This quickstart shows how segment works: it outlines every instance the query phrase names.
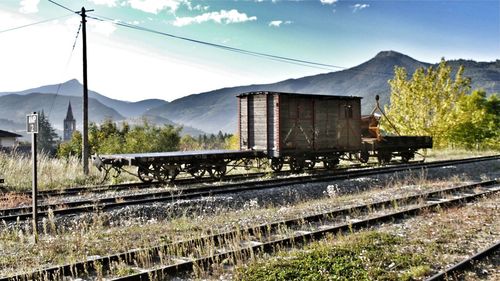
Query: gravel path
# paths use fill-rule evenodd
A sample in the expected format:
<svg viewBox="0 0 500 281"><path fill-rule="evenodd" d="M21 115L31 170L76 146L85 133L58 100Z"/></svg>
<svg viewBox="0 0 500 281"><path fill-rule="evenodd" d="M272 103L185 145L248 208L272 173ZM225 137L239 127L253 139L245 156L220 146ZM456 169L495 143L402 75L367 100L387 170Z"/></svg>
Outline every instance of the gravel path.
<svg viewBox="0 0 500 281"><path fill-rule="evenodd" d="M440 188L439 185L431 187L419 185L425 181L452 181L465 184L490 179L500 178L500 160L493 160L476 163L444 167L418 171L406 172L357 178L346 180L319 183L297 184L291 186L219 195L193 200L186 200L173 203L163 203L159 202L142 205L128 206L107 211L106 218L110 224L117 225L134 223L143 223L153 220L163 220L187 215L204 217L231 211L240 210L257 209L263 207L271 207L279 209L281 213L286 213L290 206L296 204L326 197L335 198L345 195L355 196L362 191L371 191L350 202L339 201L340 207L352 204L357 204L361 201L371 200L375 201L385 199L389 196L415 194L432 189ZM74 220L81 221L90 221L95 217L93 213L56 218L56 224L61 226L73 224ZM310 212L321 212L324 206L313 207ZM407 182L401 186L401 182ZM331 203L326 207L331 207Z"/></svg>

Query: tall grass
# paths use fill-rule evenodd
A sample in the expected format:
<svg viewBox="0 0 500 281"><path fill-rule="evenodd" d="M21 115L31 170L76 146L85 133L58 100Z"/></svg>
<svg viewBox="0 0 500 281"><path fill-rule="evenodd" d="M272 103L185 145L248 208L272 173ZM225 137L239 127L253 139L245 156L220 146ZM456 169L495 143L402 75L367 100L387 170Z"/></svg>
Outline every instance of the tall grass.
<svg viewBox="0 0 500 281"><path fill-rule="evenodd" d="M38 155L38 185L40 190L53 189L62 189L73 186L97 184L101 182L103 175L96 169L90 165L90 173L88 177L84 175L81 161L78 157L72 156L66 159L52 158L45 154ZM31 186L32 175L31 173L32 165L31 156L22 154L7 154L0 151L0 178L5 178L5 184L11 191L18 191L29 190ZM428 161L448 159L452 159L499 154L498 151L461 150L457 149L448 149L444 150L428 150L426 154ZM137 180L136 178L123 172L118 178L109 177L113 183L133 180Z"/></svg>
<svg viewBox="0 0 500 281"><path fill-rule="evenodd" d="M76 157L72 157L65 159L52 158L45 154L40 154L38 157L38 170L37 174L38 178L38 186L40 190L49 189L61 189L76 185L97 184L102 177L96 169L91 168L89 176L84 176L81 160ZM5 184L9 190L16 191L22 191L30 189L32 182L32 163L31 156L20 154L8 154L0 152L0 177L5 178Z"/></svg>
<svg viewBox="0 0 500 281"><path fill-rule="evenodd" d="M449 148L442 149L432 149L425 151L426 159L430 161L440 160L461 159L459 158L476 157L485 156L496 155L500 154L500 151L496 150L470 150L458 148L453 149Z"/></svg>

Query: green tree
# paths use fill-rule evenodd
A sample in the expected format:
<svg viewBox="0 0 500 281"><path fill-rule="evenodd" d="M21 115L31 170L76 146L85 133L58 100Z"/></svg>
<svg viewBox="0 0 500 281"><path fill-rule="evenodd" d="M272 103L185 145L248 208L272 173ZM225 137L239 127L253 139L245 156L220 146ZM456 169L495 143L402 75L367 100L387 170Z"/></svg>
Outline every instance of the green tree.
<svg viewBox="0 0 500 281"><path fill-rule="evenodd" d="M39 152L46 153L50 155L54 155L55 151L56 143L58 136L57 134L51 125L47 117L45 115L43 110L38 114L39 124L39 131L37 135L37 151Z"/></svg>
<svg viewBox="0 0 500 281"><path fill-rule="evenodd" d="M180 141L180 135L181 127L177 128L170 125L166 125L162 127L155 126L150 124L145 120L142 125L131 127L125 121L119 126L110 120L106 120L100 125L93 123L89 124L89 142L91 154L108 154L131 153L169 151L178 150ZM62 157L75 154L80 155L81 151L81 133L74 134L70 142L59 145L58 156Z"/></svg>
<svg viewBox="0 0 500 281"><path fill-rule="evenodd" d="M82 153L82 134L78 131L74 131L72 137L70 141L61 143L58 148L57 152L57 156L60 158L64 157L75 156L81 157Z"/></svg>
<svg viewBox="0 0 500 281"><path fill-rule="evenodd" d="M148 124L147 120L143 120L143 125L131 128L125 137L125 152L129 153L146 152L152 152L171 151L178 150L180 141L180 135L181 127L175 127L171 125L164 125L163 128Z"/></svg>
<svg viewBox="0 0 500 281"><path fill-rule="evenodd" d="M500 100L496 93L487 98L484 90L476 90L470 95L465 96L458 102L457 109L457 118L456 125L450 133L453 143L468 148L487 148L500 149Z"/></svg>
<svg viewBox="0 0 500 281"><path fill-rule="evenodd" d="M234 150L239 150L240 148L240 141L238 133L233 135L227 135L229 136L226 140L226 144L225 148L227 149Z"/></svg>
<svg viewBox="0 0 500 281"><path fill-rule="evenodd" d="M198 150L200 149L200 145L198 141L196 139L189 135L185 135L180 139L179 148L182 151L187 151Z"/></svg>
<svg viewBox="0 0 500 281"><path fill-rule="evenodd" d="M442 147L447 146L450 142L452 128L457 125L457 103L466 95L470 92L470 79L463 77L464 68L460 67L453 79L451 67L446 62L443 58L437 68L431 67L426 69L422 68L417 69L409 80L405 67L395 67L395 77L389 81L391 90L390 101L390 106L386 106L385 110L388 117L392 122L399 133L403 135L429 135L433 137L435 147ZM387 121L382 120L382 128L391 133L397 132L389 125Z"/></svg>

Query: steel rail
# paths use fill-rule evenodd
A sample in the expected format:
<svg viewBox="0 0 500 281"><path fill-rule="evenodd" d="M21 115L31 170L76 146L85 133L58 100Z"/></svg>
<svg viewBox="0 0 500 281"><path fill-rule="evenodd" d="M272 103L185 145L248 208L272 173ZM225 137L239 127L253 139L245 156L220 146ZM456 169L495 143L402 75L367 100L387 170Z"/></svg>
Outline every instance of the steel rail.
<svg viewBox="0 0 500 281"><path fill-rule="evenodd" d="M38 192L41 199L48 197L56 197L76 195L87 193L102 193L110 191L119 191L140 188L146 188L164 185L186 186L196 184L202 184L218 182L225 182L254 179L267 175L269 174L265 172L253 172L255 173L226 175L222 179L218 179L209 177L204 177L200 179L190 178L180 178L175 180L175 183L168 182L162 183L157 181L149 182L138 182L104 185L83 186L79 187L73 187L62 189L43 190ZM7 192L8 188L1 187L0 193L24 196L29 197L32 195L31 191L19 192ZM342 172L354 168L360 168L355 165L350 166L345 168L341 168L326 172L329 174ZM291 173L287 171L282 171L280 172L272 172L276 177L288 175ZM325 169L308 170L307 172L318 173L324 173ZM369 166L364 167L365 168L369 168Z"/></svg>
<svg viewBox="0 0 500 281"><path fill-rule="evenodd" d="M48 217L50 212L54 215L60 215L77 214L85 212L90 212L98 210L103 211L118 207L151 203L156 202L173 202L177 200L186 200L200 198L220 194L224 194L254 190L275 188L289 185L305 183L315 183L336 180L352 179L357 177L389 173L404 171L410 171L416 169L440 167L455 164L459 164L491 160L490 158L471 158L462 160L451 160L435 162L403 165L356 170L348 170L343 173L315 175L310 175L284 179L270 179L258 182L233 183L215 187L211 186L194 188L180 189L177 191L168 191L128 195L104 198L97 200L84 200L69 202L43 205L39 206L40 210L39 217ZM32 216L30 207L23 207L0 210L0 221L11 222L30 219ZM499 158L500 156L495 156L494 160Z"/></svg>
<svg viewBox="0 0 500 281"><path fill-rule="evenodd" d="M43 190L38 192L40 197L43 199L45 197L65 196L81 194L86 192L93 193L101 193L109 191L118 191L139 188L146 188L170 183L162 183L154 181L156 182L147 183L139 182L118 184L106 185L101 185L74 187L64 189L48 190ZM500 159L500 155L495 155L491 156L484 156L471 158L450 160L442 160L430 162L426 162L429 164L434 163L449 163L450 165L455 164L485 161L491 160ZM177 179L174 184L177 186L181 186L193 184L198 184L220 182L222 179L215 179L208 177L203 177L202 179L186 178ZM222 178L223 181L231 181L246 180L261 177L269 174L264 172L258 172L256 173L228 175ZM319 175L330 175L337 174L353 168L367 169L372 166L362 167L357 167L356 164L348 167L334 170L327 170L327 172L323 169L305 170L307 172ZM16 195L21 195L31 197L31 192L13 192L1 191L0 193L8 193ZM413 162L405 164L397 163L398 166L404 166L421 165L423 162ZM279 176L290 175L290 171L284 171L280 172L273 172L274 175ZM375 168L377 169L391 167L393 167L393 163L392 165ZM4 191L9 188L4 187Z"/></svg>
<svg viewBox="0 0 500 281"><path fill-rule="evenodd" d="M473 267L475 262L482 260L489 256L500 249L500 241L497 241L496 243L486 248L472 256L432 276L425 281L430 281L447 280L447 278L459 272L461 272L469 268Z"/></svg>
<svg viewBox="0 0 500 281"><path fill-rule="evenodd" d="M182 271L192 270L193 266L207 266L215 261L219 261L240 255L248 255L257 251L272 252L279 246L288 246L299 243L303 243L324 237L327 233L336 233L362 229L376 224L396 219L400 219L406 216L418 215L423 208L448 207L460 203L464 201L468 202L480 196L484 196L491 192L485 192L480 194L468 195L464 197L450 200L450 201L427 204L421 207L417 207L389 214L379 216L356 222L349 222L344 224L307 233L296 232L296 235L263 243L218 254L186 261L178 264L169 265L148 270L144 270L139 273L127 276L109 279L113 281L140 281L151 280L151 277L155 277L172 276ZM490 193L498 192L498 190Z"/></svg>
<svg viewBox="0 0 500 281"><path fill-rule="evenodd" d="M307 233L302 232L298 235L264 243L260 243L249 248L241 249L240 251L256 250L261 249L266 250L273 250L276 245L286 245L293 241L304 242L312 238L319 238L328 233L357 229L393 219L418 214L424 209L431 209L438 206L446 207L473 200L480 196L486 196L500 191L500 188L493 188L498 185L499 181L495 180L475 184L458 186L411 196L395 198L331 211L323 213L251 227L244 229L239 229L189 240L180 241L144 249L138 249L123 253L95 258L73 264L52 267L26 274L0 278L0 281L24 280L43 276L46 280L57 279L67 275L73 275L77 272L88 272L97 264L104 269L109 268L111 263L121 261L130 262L145 253L158 254L175 246L213 243L216 246L220 246L223 237L235 237L239 234L245 233L251 235L265 234L284 226L289 227L296 225L301 225L305 222L321 222L333 217L363 211L369 211L387 206L391 206L395 203L410 203L421 198L430 200L424 205L407 209L389 214L378 216L364 220L348 222L337 226L331 226ZM183 262L147 271L131 276L115 280L148 280L149 276L166 273L170 274L192 269L193 264L206 264L216 260L221 260L230 256L231 252L226 252L214 256L187 260ZM479 187L488 188L478 193L465 193L452 199L436 200L436 196L473 189Z"/></svg>

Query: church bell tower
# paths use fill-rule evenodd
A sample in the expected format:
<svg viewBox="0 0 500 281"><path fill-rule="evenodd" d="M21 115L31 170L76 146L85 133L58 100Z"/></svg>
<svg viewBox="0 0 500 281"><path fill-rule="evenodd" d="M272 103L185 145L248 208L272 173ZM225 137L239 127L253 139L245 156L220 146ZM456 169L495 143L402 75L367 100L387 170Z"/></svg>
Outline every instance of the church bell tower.
<svg viewBox="0 0 500 281"><path fill-rule="evenodd" d="M69 102L66 118L64 120L64 132L63 141L67 141L71 140L73 132L75 131L76 127L76 121L73 116L71 104L71 102Z"/></svg>

